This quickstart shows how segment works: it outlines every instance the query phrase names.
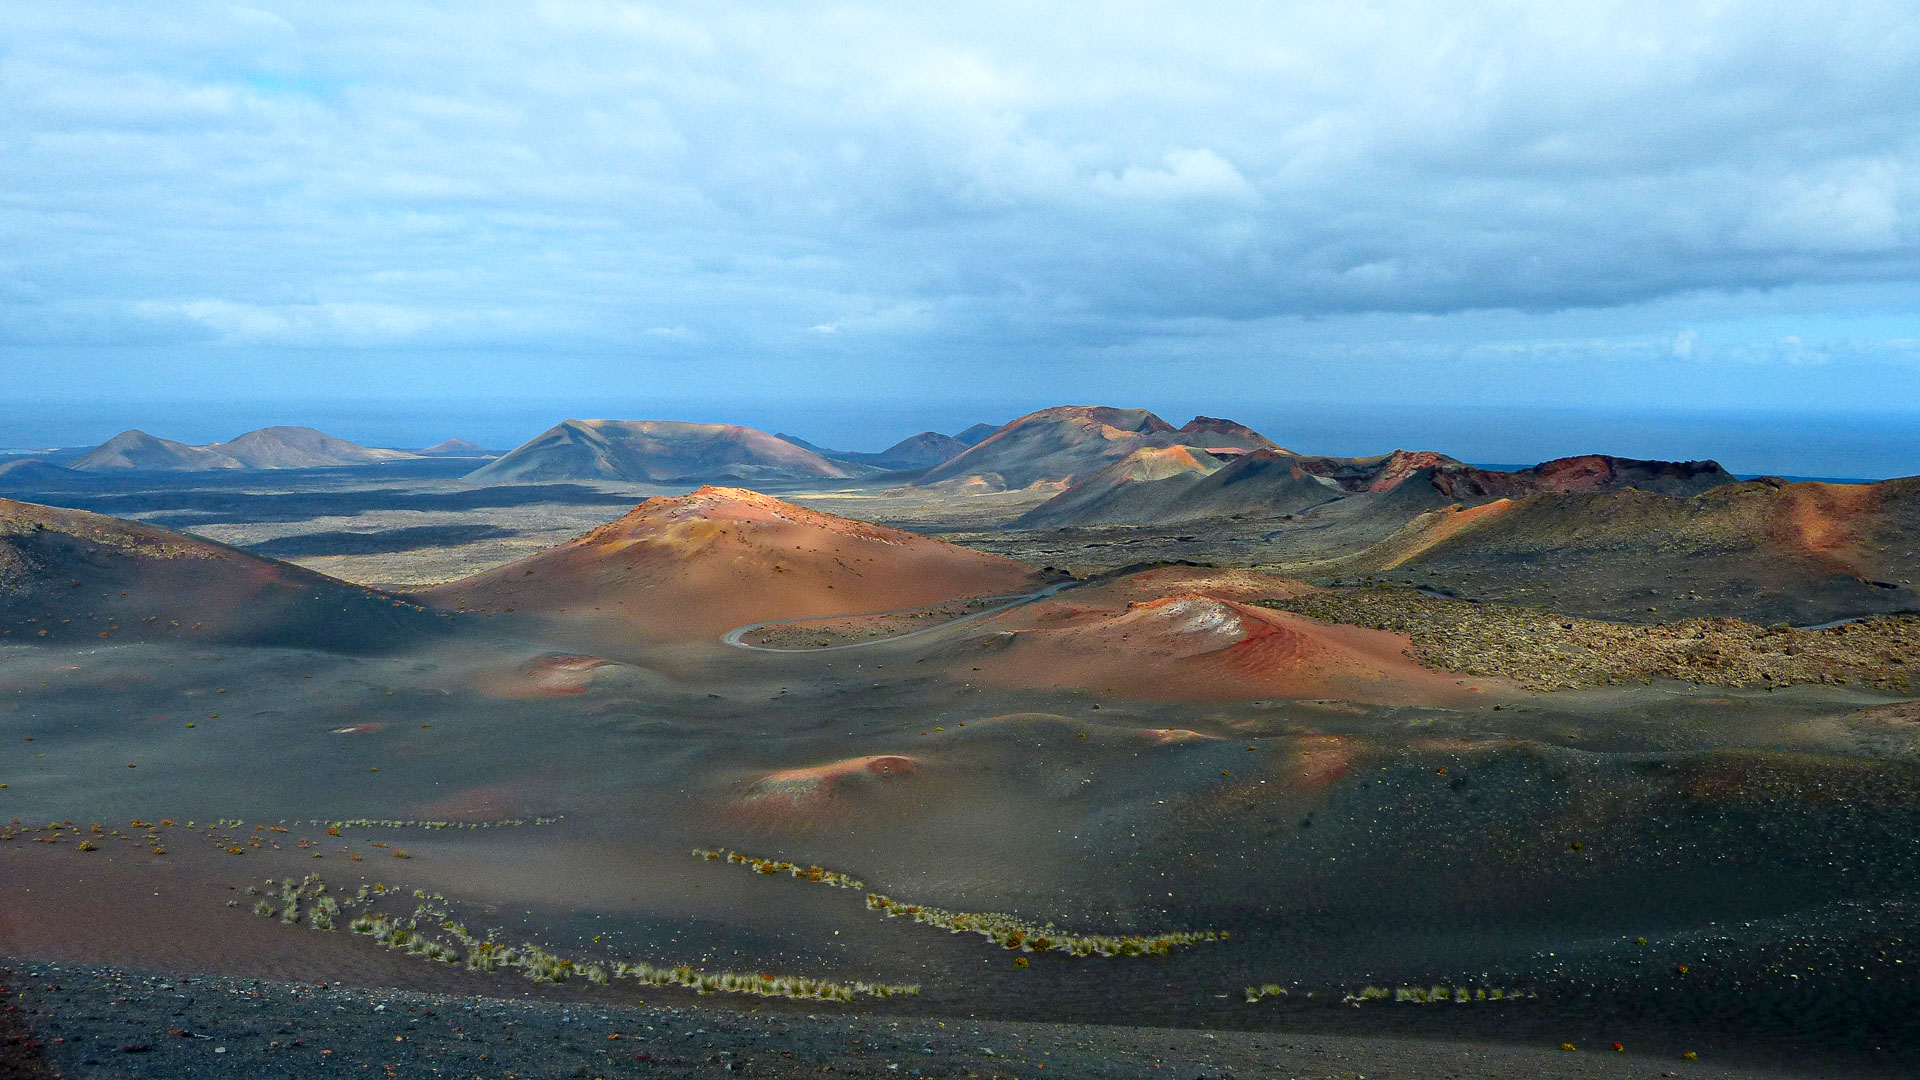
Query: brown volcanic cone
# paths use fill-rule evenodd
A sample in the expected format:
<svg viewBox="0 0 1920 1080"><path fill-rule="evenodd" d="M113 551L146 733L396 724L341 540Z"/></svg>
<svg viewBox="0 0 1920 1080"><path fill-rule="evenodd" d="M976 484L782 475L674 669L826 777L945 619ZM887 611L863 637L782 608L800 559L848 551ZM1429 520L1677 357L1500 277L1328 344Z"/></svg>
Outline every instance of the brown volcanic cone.
<svg viewBox="0 0 1920 1080"><path fill-rule="evenodd" d="M623 517L552 550L435 589L424 595L436 605L618 619L636 637L654 640L705 638L748 623L779 619L907 608L971 597L1027 592L1039 587L1038 575L1022 564L919 535L813 511L749 490L708 486L681 498L651 498Z"/></svg>
<svg viewBox="0 0 1920 1080"><path fill-rule="evenodd" d="M1339 699L1388 704L1443 704L1469 702L1484 682L1424 669L1406 655L1407 639L1384 632L1327 624L1202 593L1184 593L1130 604L1120 613L1098 610L1075 611L1056 601L1054 611L1034 613L1034 626L1013 632L993 653L969 656L955 673L974 681L1013 686L1077 686L1120 695L1177 700L1223 700L1268 697Z"/></svg>
<svg viewBox="0 0 1920 1080"><path fill-rule="evenodd" d="M354 652L375 651L403 644L436 628L439 620L413 603L209 541L107 516L0 499L0 632L0 640L67 644L134 639L276 645Z"/></svg>

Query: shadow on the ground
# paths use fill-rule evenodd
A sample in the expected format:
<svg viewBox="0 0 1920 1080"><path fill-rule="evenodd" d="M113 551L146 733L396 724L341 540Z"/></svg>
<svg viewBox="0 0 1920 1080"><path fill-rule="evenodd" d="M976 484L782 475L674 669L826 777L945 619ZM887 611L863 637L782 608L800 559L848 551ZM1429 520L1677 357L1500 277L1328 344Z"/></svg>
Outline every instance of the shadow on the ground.
<svg viewBox="0 0 1920 1080"><path fill-rule="evenodd" d="M198 489L178 489L94 494L85 492L8 493L13 498L121 517L140 517L151 524L177 529L213 524L303 521L322 516L352 516L383 510L453 511L548 504L630 506L636 501L634 495L607 492L581 484L542 484L480 488L464 491L424 492L390 488L352 490L261 493Z"/></svg>
<svg viewBox="0 0 1920 1080"><path fill-rule="evenodd" d="M329 531L292 535L246 546L246 550L262 556L282 559L318 555L359 555L395 553L425 548L449 547L484 540L518 536L517 530L488 525L443 525L406 527L367 532Z"/></svg>

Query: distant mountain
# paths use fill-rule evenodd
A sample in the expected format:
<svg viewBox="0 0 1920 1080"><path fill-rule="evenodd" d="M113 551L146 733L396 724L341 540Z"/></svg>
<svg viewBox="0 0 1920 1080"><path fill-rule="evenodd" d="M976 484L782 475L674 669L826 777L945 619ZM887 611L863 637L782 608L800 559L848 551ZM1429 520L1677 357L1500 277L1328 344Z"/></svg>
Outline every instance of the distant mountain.
<svg viewBox="0 0 1920 1080"><path fill-rule="evenodd" d="M799 436L783 432L777 432L775 437L830 459L837 459L851 452L830 449L813 443Z"/></svg>
<svg viewBox="0 0 1920 1080"><path fill-rule="evenodd" d="M954 437L931 431L927 431L903 440L874 456L870 463L889 469L900 470L932 467L941 464L966 451L970 445Z"/></svg>
<svg viewBox="0 0 1920 1080"><path fill-rule="evenodd" d="M998 431L1002 425L996 425L985 423L977 423L957 433L954 438L965 445L970 446L976 445Z"/></svg>
<svg viewBox="0 0 1920 1080"><path fill-rule="evenodd" d="M1715 463L1646 461L1593 455L1560 459L1509 472L1475 468L1434 452L1397 450L1385 455L1359 458L1309 457L1282 450L1261 450L1238 456L1225 467L1186 469L1155 476L1118 465L1073 485L1015 523L1025 527L1101 524L1157 524L1232 517L1281 517L1341 498L1363 499L1368 517L1391 520L1390 529L1418 514L1457 503L1471 504L1559 491L1607 491L1631 488L1670 494L1695 494L1736 480Z"/></svg>
<svg viewBox="0 0 1920 1080"><path fill-rule="evenodd" d="M309 468L364 464L410 459L416 456L403 451L364 447L306 427L279 426L250 431L228 442L196 446L159 438L138 430L125 431L76 459L71 468L83 471L137 470L148 471L207 471L211 470Z"/></svg>
<svg viewBox="0 0 1920 1080"><path fill-rule="evenodd" d="M643 481L844 478L860 472L860 467L834 461L783 438L741 426L664 421L568 420L468 475L470 481L484 483L593 479Z"/></svg>
<svg viewBox="0 0 1920 1080"><path fill-rule="evenodd" d="M473 457L486 457L495 456L488 450L478 444L462 438L454 437L415 452L421 456Z"/></svg>
<svg viewBox="0 0 1920 1080"><path fill-rule="evenodd" d="M375 463L412 459L417 456L404 451L366 447L337 438L308 427L278 426L250 431L228 442L211 444L205 449L221 453L252 469L312 468Z"/></svg>
<svg viewBox="0 0 1920 1080"><path fill-rule="evenodd" d="M1143 448L1187 447L1218 452L1205 455L1209 461L1259 450L1292 455L1261 434L1231 420L1197 416L1178 429L1147 410L1086 406L1062 406L1027 414L992 432L961 454L929 470L917 483L959 485L992 490L1022 489L1039 485L1067 486L1088 479ZM1100 484L1136 485L1145 482L1145 475L1178 458L1149 455L1103 479ZM977 425L961 434L971 437L986 425ZM1081 494L1096 502L1089 491Z"/></svg>
<svg viewBox="0 0 1920 1080"><path fill-rule="evenodd" d="M200 471L245 468L241 462L222 452L160 438L135 429L117 435L76 460L71 467L81 471L133 470L150 471Z"/></svg>
<svg viewBox="0 0 1920 1080"><path fill-rule="evenodd" d="M966 450L968 445L948 436L930 430L903 440L878 453L843 451L824 448L794 435L779 433L776 437L832 460L867 466L889 471L901 471L923 469L939 464Z"/></svg>
<svg viewBox="0 0 1920 1080"><path fill-rule="evenodd" d="M1038 411L1010 422L986 439L926 473L916 484L952 483L991 490L1023 489L1038 484L1064 485L1094 473L1146 444L1149 437L1173 435L1174 427L1147 410L1086 406L1063 406Z"/></svg>
<svg viewBox="0 0 1920 1080"><path fill-rule="evenodd" d="M81 476L72 469L55 464L39 458L21 458L0 462L0 487L20 489L48 484L69 483Z"/></svg>
<svg viewBox="0 0 1920 1080"><path fill-rule="evenodd" d="M1196 416L1177 431L1177 441L1183 445L1217 449L1237 449L1249 452L1264 450L1293 454L1256 431L1231 420L1201 416Z"/></svg>

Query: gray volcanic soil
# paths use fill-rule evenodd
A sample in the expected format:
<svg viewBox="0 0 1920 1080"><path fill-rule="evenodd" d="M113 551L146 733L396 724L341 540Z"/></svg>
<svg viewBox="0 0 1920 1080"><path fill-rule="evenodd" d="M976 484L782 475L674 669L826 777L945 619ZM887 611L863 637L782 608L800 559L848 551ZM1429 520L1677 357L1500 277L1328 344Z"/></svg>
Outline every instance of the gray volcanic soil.
<svg viewBox="0 0 1920 1080"><path fill-rule="evenodd" d="M921 995L843 1005L708 997L708 1006L1010 1020L1500 1041L1546 1052L1559 1075L1615 1059L1551 1048L1626 1043L1633 1075L1777 1064L1808 1075L1901 1075L1920 1052L1920 926L1920 760L1913 725L1865 710L1897 699L1849 687L1731 690L1676 683L1499 696L1460 710L1281 700L1198 704L965 685L967 649L994 647L994 620L914 641L819 655L758 654L698 644L616 647L590 626L477 614L443 619L379 655L71 635L0 644L0 823L169 821L163 853L111 836L90 853L21 833L0 844L0 953L44 960L572 1000L691 1004L689 991L622 984L600 991L535 985L512 973L476 975L250 913L244 887L318 872L340 891L373 879L445 894L460 919L572 956L922 984ZM371 573L504 562L535 523L611 521L633 495L575 484L470 489L411 462L378 486L340 469L293 491L223 476L150 492L96 487L49 500L262 543L348 532L484 525L517 531L437 548L350 556ZM964 911L1004 911L1086 933L1217 928L1232 936L1155 957L1033 955L1027 969L993 944L866 911L859 894L692 859L693 846L719 846L847 871L897 899ZM863 517L974 529L1031 494L980 500L852 486L799 501ZM1319 534L1331 552L1374 525L1252 522L1154 540L1223 562ZM768 775L869 756L912 759L913 768L813 786ZM1391 990L1434 986L1527 991L1524 1000L1439 1005L1392 1001ZM994 534L1084 568L1110 556L1078 540L1104 534ZM351 826L328 838L327 820L530 822L483 829ZM61 1011L106 1015L89 997L35 999ZM1246 1003L1243 986L1283 984L1286 998ZM1346 1070L1392 1076L1386 1050ZM600 655L598 668L553 660L554 653ZM1117 545L1112 564L1133 562L1144 545ZM195 1023L238 1023L230 1006ZM1344 1004L1368 985L1390 998Z"/></svg>
<svg viewBox="0 0 1920 1080"><path fill-rule="evenodd" d="M968 1077L1053 1076L1100 1078L1260 1075L1418 1080L1441 1075L1522 1080L1548 1075L1576 1080L1681 1076L1702 1080L1805 1075L1701 1062L1678 1063L1637 1055L1420 1040L1105 1026L803 1014L795 1010L736 1011L672 1006L633 1006L590 1000L521 1000L224 978L181 978L67 965L29 964L0 984L19 995L0 1040L0 1077L77 1076L108 1078L295 1078L366 1075L370 1069L412 1075L683 1077L715 1074Z"/></svg>
<svg viewBox="0 0 1920 1080"><path fill-rule="evenodd" d="M165 856L115 838L93 853L19 838L0 845L0 951L83 962L299 977L314 942L377 985L394 962L364 939L291 927L224 904L246 882L318 872L340 891L372 878L447 894L460 918L568 955L922 984L883 1008L933 1016L1409 1034L1555 1045L1620 1041L1651 1052L1790 1061L1805 1053L1860 1069L1917 1050L1913 898L1920 889L1920 769L1903 743L1879 751L1832 718L1886 698L1827 689L1713 694L1680 686L1565 693L1466 712L1271 701L1207 706L1110 700L1070 691L988 691L935 680L919 662L940 645L877 646L831 659L681 647L613 657L580 693L547 698L482 693L541 654L520 625L470 615L449 646L378 659L276 649L28 645L0 653L0 734L8 743L0 819L198 822L165 830ZM1024 971L994 945L867 912L858 894L693 859L688 849L710 844L849 871L896 898L963 911L1009 911L1083 932L1222 929L1233 937L1148 958L1035 955ZM916 771L809 797L752 797L764 773L875 753L913 757ZM1442 1006L1340 1000L1364 985L1525 989L1537 999ZM540 814L560 822L469 831L353 827L324 838L325 820L530 820ZM291 828L230 857L205 824L222 818ZM1240 988L1274 981L1291 989L1286 1000L1246 1004ZM115 899L166 893L166 908L144 916ZM1167 727L1218 736L1166 744L1141 733ZM511 973L488 977L501 994L538 990ZM685 991L633 987L649 999L686 999Z"/></svg>

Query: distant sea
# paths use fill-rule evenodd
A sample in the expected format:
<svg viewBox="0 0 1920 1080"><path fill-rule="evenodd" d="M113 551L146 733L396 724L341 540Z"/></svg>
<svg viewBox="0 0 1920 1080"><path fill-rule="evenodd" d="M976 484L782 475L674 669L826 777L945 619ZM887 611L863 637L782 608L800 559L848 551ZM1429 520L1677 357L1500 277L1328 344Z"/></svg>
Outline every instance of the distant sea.
<svg viewBox="0 0 1920 1080"><path fill-rule="evenodd" d="M1397 448L1435 450L1466 461L1524 465L1581 452L1680 460L1713 459L1740 476L1873 479L1920 474L1920 409L1885 413L1582 410L1518 408L1406 407L1188 399L1181 402L1121 401L1112 404L1150 408L1176 426L1198 412L1238 421L1299 452L1345 456L1380 454ZM193 444L228 439L253 428L278 424L307 425L367 445L418 448L456 435L502 451L517 446L567 417L725 422L795 435L835 449L874 451L926 429L952 433L977 422L1001 423L1047 405L1073 402L1064 391L1059 400L783 401L616 397L587 400L412 400L227 402L14 402L0 412L0 448L28 450L95 445L130 427Z"/></svg>

